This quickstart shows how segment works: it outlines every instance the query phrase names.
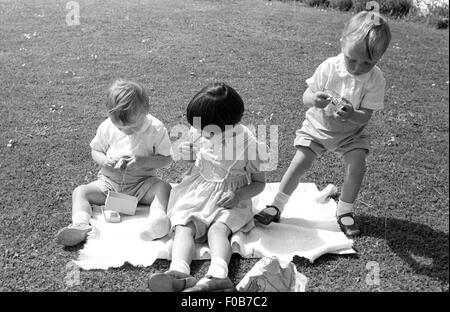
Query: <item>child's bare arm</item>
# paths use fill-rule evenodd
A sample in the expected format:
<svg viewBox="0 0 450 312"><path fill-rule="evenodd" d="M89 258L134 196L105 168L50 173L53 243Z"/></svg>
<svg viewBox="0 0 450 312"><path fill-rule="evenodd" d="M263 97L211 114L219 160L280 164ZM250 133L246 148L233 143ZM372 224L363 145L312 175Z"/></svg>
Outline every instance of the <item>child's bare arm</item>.
<svg viewBox="0 0 450 312"><path fill-rule="evenodd" d="M319 108L323 108L327 106L329 104L330 100L329 95L324 92L314 92L308 87L305 91L303 95L303 101L304 105L308 107L312 107L314 106Z"/></svg>
<svg viewBox="0 0 450 312"><path fill-rule="evenodd" d="M117 161L118 160L114 160L107 157L105 153L92 149L91 150L91 155L94 161L94 162L103 167L106 166L114 167L114 166Z"/></svg>
<svg viewBox="0 0 450 312"><path fill-rule="evenodd" d="M361 108L359 110L355 110L352 115L347 120L353 123L361 125L367 124L371 117L373 112L373 110Z"/></svg>
<svg viewBox="0 0 450 312"><path fill-rule="evenodd" d="M264 190L266 182L265 172L260 172L251 174L251 178L252 182L246 186L237 190L231 194L223 197L217 204L222 207L227 208L232 208L235 206L241 201L253 198L259 194Z"/></svg>
<svg viewBox="0 0 450 312"><path fill-rule="evenodd" d="M371 117L373 112L373 110L362 108L358 110L354 110L352 105L350 103L348 104L344 104L336 113L338 116L344 120L348 121L355 124L362 125L367 124Z"/></svg>

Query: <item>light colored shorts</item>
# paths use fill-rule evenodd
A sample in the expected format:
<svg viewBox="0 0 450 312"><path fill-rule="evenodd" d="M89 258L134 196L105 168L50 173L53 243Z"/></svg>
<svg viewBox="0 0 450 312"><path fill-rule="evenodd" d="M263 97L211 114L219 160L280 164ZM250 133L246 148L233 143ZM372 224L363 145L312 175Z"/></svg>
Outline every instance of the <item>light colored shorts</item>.
<svg viewBox="0 0 450 312"><path fill-rule="evenodd" d="M127 183L120 185L107 177L103 175L99 175L99 179L91 183L98 187L106 196L109 191L117 192L136 197L138 198L138 201L140 201L154 185L161 182L166 183L158 177L151 177L143 178L136 183Z"/></svg>
<svg viewBox="0 0 450 312"><path fill-rule="evenodd" d="M294 147L304 146L310 148L317 156L321 156L323 154L327 151L332 151L337 153L343 155L348 152L355 149L362 149L366 150L366 154L369 154L370 150L370 136L365 134L360 133L343 138L329 137L325 137L319 138L312 134L307 129L303 128L296 131L296 137L294 141Z"/></svg>

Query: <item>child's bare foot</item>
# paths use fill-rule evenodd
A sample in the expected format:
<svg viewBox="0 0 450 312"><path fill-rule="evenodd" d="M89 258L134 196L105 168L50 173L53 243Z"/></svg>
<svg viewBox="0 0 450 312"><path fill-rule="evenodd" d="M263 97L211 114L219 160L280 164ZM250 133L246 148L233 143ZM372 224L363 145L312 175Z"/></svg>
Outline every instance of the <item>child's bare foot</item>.
<svg viewBox="0 0 450 312"><path fill-rule="evenodd" d="M170 229L170 221L165 213L162 213L155 215L150 214L148 223L145 230L141 232L140 237L144 240L148 241L157 239L163 237L169 233Z"/></svg>

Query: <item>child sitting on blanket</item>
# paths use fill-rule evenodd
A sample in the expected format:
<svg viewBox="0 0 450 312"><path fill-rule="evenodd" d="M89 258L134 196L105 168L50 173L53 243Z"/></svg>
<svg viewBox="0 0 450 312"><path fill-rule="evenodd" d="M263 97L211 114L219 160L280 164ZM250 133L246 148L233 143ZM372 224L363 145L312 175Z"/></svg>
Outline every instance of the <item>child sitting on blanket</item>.
<svg viewBox="0 0 450 312"><path fill-rule="evenodd" d="M384 17L374 12L362 11L354 16L346 26L340 39L341 53L324 61L316 70L312 77L306 80L308 87L303 96L303 102L309 108L301 129L297 130L297 136L294 142L297 152L282 180L279 189L272 203L255 216L256 220L266 225L273 221L278 223L281 212L296 188L302 175L310 168L314 159L327 151L333 151L343 156L345 167L345 176L338 204L336 217L341 228L347 236L357 236L360 231L354 219L353 206L361 185L365 171L365 160L370 148L369 136L363 132L374 111L383 109L384 96L386 83L382 72L376 65L387 49L391 38L390 29Z"/></svg>
<svg viewBox="0 0 450 312"><path fill-rule="evenodd" d="M101 123L94 138L90 143L92 159L100 166L97 180L88 184L76 187L72 195L72 224L60 230L57 235L57 242L66 246L73 246L85 241L87 234L94 228L89 224L92 213L91 204L104 205L108 191L120 192L136 197L141 204L151 205L147 229L143 231L142 236L149 240L160 238L166 235L170 228L170 222L166 214L166 209L171 188L170 184L163 181L155 175L155 169L167 166L172 160L172 152L171 145L166 129L161 121L149 114L149 100L145 90L141 85L130 81L116 80L108 90L106 106L108 110L108 118ZM118 164L126 164L124 168Z"/></svg>
<svg viewBox="0 0 450 312"><path fill-rule="evenodd" d="M193 97L187 108L187 119L191 126L192 141L180 144L180 151L186 160L195 155L197 161L178 186L173 187L168 206L168 213L174 233L170 269L164 273L153 274L148 281L150 291L226 291L233 290L234 286L228 275L228 266L231 256L230 236L237 231L248 231L254 226L251 199L265 189L265 174L259 167L269 159L263 159L262 149L258 149L259 144L249 129L240 123L244 110L244 104L239 94L231 87L222 83L214 83L208 85ZM190 275L190 265L193 255L195 242L204 242L206 238L210 249L211 263L206 276L198 281Z"/></svg>

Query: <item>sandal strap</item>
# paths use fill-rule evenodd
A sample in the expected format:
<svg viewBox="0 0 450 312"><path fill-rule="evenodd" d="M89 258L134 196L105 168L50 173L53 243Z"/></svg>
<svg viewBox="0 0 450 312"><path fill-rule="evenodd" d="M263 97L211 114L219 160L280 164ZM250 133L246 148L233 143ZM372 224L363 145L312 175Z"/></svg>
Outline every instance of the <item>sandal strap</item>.
<svg viewBox="0 0 450 312"><path fill-rule="evenodd" d="M271 223L272 222L279 222L280 220L281 212L279 208L273 205L267 205L266 208L262 209L259 213L255 215L255 219L259 222L265 225L267 225ZM265 211L269 209L273 209L277 210L275 215L270 214Z"/></svg>
<svg viewBox="0 0 450 312"><path fill-rule="evenodd" d="M347 212L349 213L342 214L338 216L337 217L337 218L340 222L340 218L341 219L345 217L349 217L353 219L354 219L354 213L352 212Z"/></svg>
<svg viewBox="0 0 450 312"><path fill-rule="evenodd" d="M354 213L352 212L348 212L350 213L347 213L337 216L337 221L341 229L344 233L346 236L350 236L351 237L359 235L360 232L359 227L356 222L354 217ZM354 223L350 225L346 225L342 223L341 219L345 217L352 218L353 222Z"/></svg>

